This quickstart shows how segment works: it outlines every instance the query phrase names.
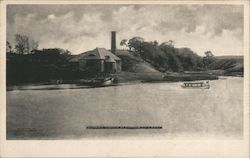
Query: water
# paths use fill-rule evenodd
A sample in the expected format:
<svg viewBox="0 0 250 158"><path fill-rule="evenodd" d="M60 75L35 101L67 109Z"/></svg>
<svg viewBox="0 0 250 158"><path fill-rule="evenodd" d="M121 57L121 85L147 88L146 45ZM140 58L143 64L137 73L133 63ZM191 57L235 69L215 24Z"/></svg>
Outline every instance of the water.
<svg viewBox="0 0 250 158"><path fill-rule="evenodd" d="M146 137L169 136L173 137L184 136L212 136L241 137L243 130L243 78L233 77L229 77L225 79L210 81L211 89L187 89L181 88L181 82L171 83L142 83L100 88L89 88L77 87L73 85L74 89L68 89L48 90L34 86L29 88L31 90L15 90L7 92L7 135L8 139L68 139L112 137L136 137L141 136ZM135 129L131 130L127 129L86 129L87 126L161 126L163 129Z"/></svg>

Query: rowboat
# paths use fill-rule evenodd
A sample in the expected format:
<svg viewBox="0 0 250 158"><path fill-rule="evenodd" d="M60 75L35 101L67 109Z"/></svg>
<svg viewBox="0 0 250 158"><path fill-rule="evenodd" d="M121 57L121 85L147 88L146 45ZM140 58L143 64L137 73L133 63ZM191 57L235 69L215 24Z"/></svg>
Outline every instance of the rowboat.
<svg viewBox="0 0 250 158"><path fill-rule="evenodd" d="M183 88L194 88L209 89L210 88L209 81L205 81L207 82L184 82L183 85L180 86Z"/></svg>

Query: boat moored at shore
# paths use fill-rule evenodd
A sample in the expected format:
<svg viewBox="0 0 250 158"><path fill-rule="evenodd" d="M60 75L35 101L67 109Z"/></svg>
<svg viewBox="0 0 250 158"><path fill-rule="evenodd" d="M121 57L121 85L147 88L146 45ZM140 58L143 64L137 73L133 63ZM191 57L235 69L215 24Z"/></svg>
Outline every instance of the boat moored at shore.
<svg viewBox="0 0 250 158"><path fill-rule="evenodd" d="M112 77L103 77L99 78L85 79L79 81L79 84L84 85L96 87L105 86L110 86L114 84L115 83L115 79Z"/></svg>

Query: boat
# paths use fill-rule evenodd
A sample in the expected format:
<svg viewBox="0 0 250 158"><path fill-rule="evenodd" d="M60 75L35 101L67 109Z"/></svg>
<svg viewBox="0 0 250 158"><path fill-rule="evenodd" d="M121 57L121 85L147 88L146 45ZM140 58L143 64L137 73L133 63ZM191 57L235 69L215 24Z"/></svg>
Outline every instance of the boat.
<svg viewBox="0 0 250 158"><path fill-rule="evenodd" d="M89 86L94 87L96 87L109 86L114 84L114 78L112 77L103 77L99 78L85 79L80 81L80 84Z"/></svg>
<svg viewBox="0 0 250 158"><path fill-rule="evenodd" d="M209 89L210 87L209 81L205 81L207 82L184 82L182 86L180 87L185 88L196 88L205 89Z"/></svg>
<svg viewBox="0 0 250 158"><path fill-rule="evenodd" d="M114 81L114 78L110 77L105 77L107 78L96 78L92 80L92 84L98 86L105 86L112 85Z"/></svg>

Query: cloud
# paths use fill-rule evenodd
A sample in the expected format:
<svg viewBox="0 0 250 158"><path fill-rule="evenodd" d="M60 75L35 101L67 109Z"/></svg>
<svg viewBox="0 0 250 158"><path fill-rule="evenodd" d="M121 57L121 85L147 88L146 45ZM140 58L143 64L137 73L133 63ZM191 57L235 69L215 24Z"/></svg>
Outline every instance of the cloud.
<svg viewBox="0 0 250 158"><path fill-rule="evenodd" d="M50 14L49 16L48 14L48 19L52 19L51 20L55 19L55 15L54 14Z"/></svg>
<svg viewBox="0 0 250 158"><path fill-rule="evenodd" d="M230 55L242 53L243 23L243 6L217 5L67 5L63 6L57 5L31 5L12 5L7 6L7 40L14 43L14 34L18 33L28 35L29 37L39 41L41 48L57 47L67 49L75 53L80 53L96 47L103 47L110 48L110 31L114 30L117 31L117 45L121 39L128 39L136 36L140 36L149 41L156 40L160 43L171 39L175 41L177 47L189 47L199 54L203 54L204 51L209 50L213 51L216 55Z"/></svg>

